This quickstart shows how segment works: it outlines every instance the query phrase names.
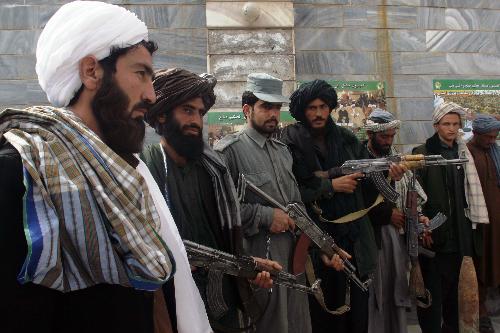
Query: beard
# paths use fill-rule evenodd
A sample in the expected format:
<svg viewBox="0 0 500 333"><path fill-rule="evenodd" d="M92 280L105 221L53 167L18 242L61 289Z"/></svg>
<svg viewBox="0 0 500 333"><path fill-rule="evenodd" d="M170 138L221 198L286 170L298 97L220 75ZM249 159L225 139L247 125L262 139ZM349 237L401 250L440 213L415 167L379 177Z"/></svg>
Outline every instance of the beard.
<svg viewBox="0 0 500 333"><path fill-rule="evenodd" d="M159 134L165 138L165 139L179 155L191 161L195 161L200 159L204 148L204 144L202 134L202 128L194 123L188 124L181 126L179 122L174 118L172 113L168 113L164 124L158 124L159 128ZM198 135L188 135L183 133L183 131L190 128L195 128L199 130Z"/></svg>
<svg viewBox="0 0 500 333"><path fill-rule="evenodd" d="M389 154L391 150L391 146L383 145L379 144L377 139L375 135L371 141L371 144L374 151L379 154L384 156L389 155Z"/></svg>
<svg viewBox="0 0 500 333"><path fill-rule="evenodd" d="M145 135L145 124L142 117L138 118L132 118L132 111L136 109L144 109L149 110L152 105L144 101L134 105L131 111L128 112L130 100L124 91L118 85L112 75L105 75L103 82L92 102L92 109L103 135L103 141L114 151L121 156L125 156L141 152Z"/></svg>
<svg viewBox="0 0 500 333"><path fill-rule="evenodd" d="M277 131L278 127L278 122L276 118L272 118L266 121L261 125L257 124L254 118L251 113L250 116L250 121L252 125L253 130L254 129L261 134L265 135L269 135L272 134ZM274 126L270 125L274 124Z"/></svg>

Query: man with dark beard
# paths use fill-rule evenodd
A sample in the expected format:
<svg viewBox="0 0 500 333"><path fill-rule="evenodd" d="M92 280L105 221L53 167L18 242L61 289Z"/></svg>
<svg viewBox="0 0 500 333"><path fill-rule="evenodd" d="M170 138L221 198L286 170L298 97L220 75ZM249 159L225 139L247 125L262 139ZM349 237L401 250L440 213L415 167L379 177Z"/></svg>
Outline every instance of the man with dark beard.
<svg viewBox="0 0 500 333"><path fill-rule="evenodd" d="M407 278L409 263L405 239L401 234L405 227L405 219L404 210L410 182L414 175L408 170L400 181L391 181L391 185L400 195L396 202L384 201L372 209L368 214L373 226L378 249L378 263L370 290L369 305L369 316L368 333L402 333L407 331L407 321L406 310L411 307L410 293ZM369 158L381 158L398 154L393 146L393 141L401 122L390 113L381 109L376 109L368 116L365 128L369 139L364 143L369 153ZM368 204L375 201L378 193L374 185L367 185L365 189L365 198ZM419 211L427 197L417 181L414 186L418 194ZM419 219L422 224L428 222L428 218L420 215Z"/></svg>
<svg viewBox="0 0 500 333"><path fill-rule="evenodd" d="M335 89L323 80L315 80L301 85L291 96L290 113L298 122L285 128L282 137L283 142L287 144L293 156L293 172L298 183L302 199L308 209L309 214L323 230L335 238L338 245L353 255L353 263L357 268L358 275L363 279L374 271L376 264L376 246L370 221L364 210L366 206L362 190L357 182L363 175L359 173L343 176L338 169L346 160L368 158L366 149L350 131L335 124L330 115L337 105L337 95ZM311 256L317 277L321 279L327 307L331 309L345 305L346 294L350 291L351 311L340 315L333 315L327 312L316 302L310 302L313 332L329 332L333 329L337 332L363 333L367 331L368 309L368 295L355 286L350 286L344 274L323 265L323 256L313 251ZM345 223L336 223L335 220L352 213L356 214Z"/></svg>
<svg viewBox="0 0 500 333"><path fill-rule="evenodd" d="M242 94L242 109L247 122L245 128L239 132L225 137L215 145L214 149L219 152L225 161L236 185L240 174L244 174L247 179L284 205L293 202L301 202L300 193L292 172L292 157L284 144L272 137L277 129L282 103L288 100L282 93L282 81L272 76L262 73L248 74L246 91ZM294 230L296 224L284 211L263 203L257 196L247 192L244 203L240 204L246 251L255 256L269 258L276 261L288 271L292 268L292 255L296 242ZM267 305L267 309L257 326L257 332L297 332L306 333L311 331L311 327L307 296L296 291L277 286L269 296L265 290L256 296L263 306ZM343 268L340 258L336 255L330 259L325 259L325 263L339 270Z"/></svg>
<svg viewBox="0 0 500 333"><path fill-rule="evenodd" d="M156 100L152 82L152 54L157 48L154 42L148 41L148 28L131 12L121 7L100 2L75 1L62 6L47 23L38 40L36 70L40 84L53 106L30 107L24 110L6 109L0 113L0 208L3 214L0 226L1 294L2 332L172 332L160 287L175 273L183 281L179 287L187 292L176 296L177 306L185 318L178 324L179 332L211 332L201 299L194 284L185 252L171 216L149 171L133 154L140 152L144 134L143 116Z"/></svg>
<svg viewBox="0 0 500 333"><path fill-rule="evenodd" d="M167 70L161 70L155 73L153 83L158 100L147 114L146 119L161 137L161 142L147 147L141 156L149 168L169 206L182 238L213 248L236 254L241 254L241 223L239 207L234 186L224 163L216 153L202 139L203 117L215 102L214 87L217 81L213 76L206 74L199 76L186 70L175 68ZM197 269L192 273L206 306L213 327L217 332L240 327L239 319L241 306L235 279L219 272ZM253 282L259 286L268 288L273 284L267 271L258 274ZM221 297L228 308L223 311L218 307L213 296L221 284L222 290ZM274 262L262 260L276 269L282 268ZM170 314L175 314L174 307L169 304ZM171 287L169 293L173 294Z"/></svg>

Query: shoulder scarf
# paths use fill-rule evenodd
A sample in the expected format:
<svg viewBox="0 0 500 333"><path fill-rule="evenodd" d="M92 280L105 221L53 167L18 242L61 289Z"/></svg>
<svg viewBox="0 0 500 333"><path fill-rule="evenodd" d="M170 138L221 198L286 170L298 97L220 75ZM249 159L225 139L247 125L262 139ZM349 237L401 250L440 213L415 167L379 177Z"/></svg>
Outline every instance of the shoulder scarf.
<svg viewBox="0 0 500 333"><path fill-rule="evenodd" d="M175 262L168 248L158 233L160 226L159 217L148 188L140 174L107 146L71 112L50 107L34 107L23 110L7 109L0 113L0 132L16 149L21 155L26 189L24 200L24 223L28 249L27 257L18 278L21 283L31 282L65 292L82 289L101 283L118 284L144 290L157 290L175 271Z"/></svg>

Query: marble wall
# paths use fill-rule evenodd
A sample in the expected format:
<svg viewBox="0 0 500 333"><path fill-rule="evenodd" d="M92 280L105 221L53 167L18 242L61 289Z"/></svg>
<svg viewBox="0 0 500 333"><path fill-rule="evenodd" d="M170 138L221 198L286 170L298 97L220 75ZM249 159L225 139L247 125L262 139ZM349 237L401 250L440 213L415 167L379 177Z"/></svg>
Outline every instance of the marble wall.
<svg viewBox="0 0 500 333"><path fill-rule="evenodd" d="M35 57L36 43L41 30L54 12L63 4L69 0L1 0L0 5L0 107L47 103L45 95L37 83L35 69ZM181 67L201 73L207 71L207 36L205 0L112 0L107 2L121 5L136 13L147 25L150 30L150 38L158 42L159 48L154 60L156 68L175 67Z"/></svg>
<svg viewBox="0 0 500 333"><path fill-rule="evenodd" d="M327 79L352 80L385 80L387 85L388 108L404 121L398 140L406 151L433 133L431 121L433 105L432 80L436 78L473 79L497 79L500 75L500 1L496 0L294 0L295 20L295 41L297 80L306 80L318 77Z"/></svg>
<svg viewBox="0 0 500 333"><path fill-rule="evenodd" d="M422 142L432 131L429 121L432 113L432 78L481 79L499 78L500 74L500 0L335 0L255 1L261 8L259 17L251 22L240 14L245 1L237 0L110 0L110 2L122 5L137 13L151 29L151 38L159 42L160 48L154 62L157 68L179 66L198 72L213 71L219 78L217 109L236 109L238 104L246 73L256 70L267 71L285 79L285 92L293 91L295 81L319 78L345 80L386 80L387 86L388 107L406 122L398 141L406 147ZM38 85L34 69L36 41L47 20L66 0L1 0L0 5L0 106L46 103L45 97Z"/></svg>

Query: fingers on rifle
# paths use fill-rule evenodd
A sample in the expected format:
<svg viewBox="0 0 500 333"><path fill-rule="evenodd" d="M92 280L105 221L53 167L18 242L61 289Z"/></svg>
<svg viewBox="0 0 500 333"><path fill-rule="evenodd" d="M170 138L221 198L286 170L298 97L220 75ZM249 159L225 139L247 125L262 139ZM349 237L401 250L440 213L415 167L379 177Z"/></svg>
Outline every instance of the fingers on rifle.
<svg viewBox="0 0 500 333"><path fill-rule="evenodd" d="M324 254L322 254L321 257L322 260L325 265L329 266L330 262L329 258Z"/></svg>
<svg viewBox="0 0 500 333"><path fill-rule="evenodd" d="M283 269L281 265L278 262L274 261L270 261L270 265L275 269L281 271Z"/></svg>
<svg viewBox="0 0 500 333"><path fill-rule="evenodd" d="M340 250L342 251L342 254L343 258L351 259L352 257L349 253L344 250Z"/></svg>
<svg viewBox="0 0 500 333"><path fill-rule="evenodd" d="M351 173L350 178L356 179L365 177L364 176L364 174L359 172L357 173L352 174Z"/></svg>

